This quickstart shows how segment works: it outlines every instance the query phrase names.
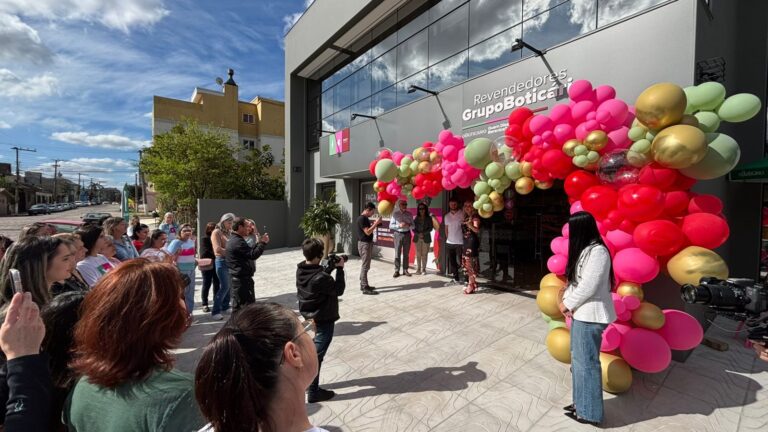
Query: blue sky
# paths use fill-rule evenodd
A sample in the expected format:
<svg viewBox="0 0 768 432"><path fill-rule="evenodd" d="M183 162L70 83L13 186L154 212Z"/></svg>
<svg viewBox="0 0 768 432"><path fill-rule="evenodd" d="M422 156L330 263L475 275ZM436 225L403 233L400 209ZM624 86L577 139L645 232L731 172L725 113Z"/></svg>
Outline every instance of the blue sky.
<svg viewBox="0 0 768 432"><path fill-rule="evenodd" d="M249 100L257 95L283 100L284 74L283 35L312 0L0 0L0 162L15 163L12 146L36 148L36 153L21 153L21 170L44 171L52 177L54 159L60 159L64 176L76 181L78 171L114 187L133 182L138 149L151 142L152 95L188 100L195 86L216 89L215 77L226 77L227 68L235 68L241 99Z"/></svg>

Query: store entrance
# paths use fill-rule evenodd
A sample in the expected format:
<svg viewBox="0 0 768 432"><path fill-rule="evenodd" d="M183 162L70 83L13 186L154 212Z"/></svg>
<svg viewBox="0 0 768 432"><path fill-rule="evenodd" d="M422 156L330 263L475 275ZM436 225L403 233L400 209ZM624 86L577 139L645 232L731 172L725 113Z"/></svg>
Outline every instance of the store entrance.
<svg viewBox="0 0 768 432"><path fill-rule="evenodd" d="M561 182L547 190L535 190L527 195L518 195L512 189L505 192L505 202L511 202L501 211L496 212L490 219L482 219L480 255L479 259L481 284L503 289L538 289L540 279L548 272L546 262L552 254L549 246L552 239L561 235L562 225L568 221L570 207ZM471 189L459 189L452 191L452 196L458 199L460 204L467 200L474 201L474 195Z"/></svg>

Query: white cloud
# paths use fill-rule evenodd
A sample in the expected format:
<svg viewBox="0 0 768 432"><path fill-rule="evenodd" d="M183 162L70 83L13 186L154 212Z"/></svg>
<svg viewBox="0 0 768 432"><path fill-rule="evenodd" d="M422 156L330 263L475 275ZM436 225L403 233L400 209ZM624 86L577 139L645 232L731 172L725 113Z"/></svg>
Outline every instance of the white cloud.
<svg viewBox="0 0 768 432"><path fill-rule="evenodd" d="M143 116L143 117L148 118L152 118L153 112L154 111L152 111L145 113Z"/></svg>
<svg viewBox="0 0 768 432"><path fill-rule="evenodd" d="M39 65L48 63L52 60L53 56L51 52L43 43L37 31L22 21L16 16L3 13L0 13L0 61L24 62Z"/></svg>
<svg viewBox="0 0 768 432"><path fill-rule="evenodd" d="M119 150L137 150L149 146L152 141L144 141L136 140L119 135L109 134L99 134L93 135L86 132L56 132L51 135L51 139L71 144L89 147L110 149Z"/></svg>
<svg viewBox="0 0 768 432"><path fill-rule="evenodd" d="M0 129L8 129L12 127L10 124L4 121L0 120Z"/></svg>
<svg viewBox="0 0 768 432"><path fill-rule="evenodd" d="M47 73L25 79L20 78L8 69L0 68L0 95L11 98L32 99L52 95L57 92L58 83L58 79L51 74Z"/></svg>
<svg viewBox="0 0 768 432"><path fill-rule="evenodd" d="M283 17L283 34L286 34L295 24L299 20L306 10L315 0L304 0L304 9L300 12L294 13Z"/></svg>

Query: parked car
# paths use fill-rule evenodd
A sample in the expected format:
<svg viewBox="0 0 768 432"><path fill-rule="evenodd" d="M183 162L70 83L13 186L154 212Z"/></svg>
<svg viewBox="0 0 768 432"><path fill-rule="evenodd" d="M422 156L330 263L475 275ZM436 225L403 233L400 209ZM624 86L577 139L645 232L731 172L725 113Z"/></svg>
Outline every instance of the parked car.
<svg viewBox="0 0 768 432"><path fill-rule="evenodd" d="M101 220L112 216L111 213L105 212L90 212L92 213L87 213L81 217L83 223L95 223L101 221Z"/></svg>
<svg viewBox="0 0 768 432"><path fill-rule="evenodd" d="M69 233L73 232L78 228L85 224L81 221L71 220L57 219L56 219L42 221L52 226L56 229L56 233Z"/></svg>
<svg viewBox="0 0 768 432"><path fill-rule="evenodd" d="M74 202L75 206L75 207L79 207L83 206L83 202L81 201L76 201Z"/></svg>
<svg viewBox="0 0 768 432"><path fill-rule="evenodd" d="M46 214L50 214L50 211L47 204L35 204L28 209L28 215L33 216L33 215Z"/></svg>

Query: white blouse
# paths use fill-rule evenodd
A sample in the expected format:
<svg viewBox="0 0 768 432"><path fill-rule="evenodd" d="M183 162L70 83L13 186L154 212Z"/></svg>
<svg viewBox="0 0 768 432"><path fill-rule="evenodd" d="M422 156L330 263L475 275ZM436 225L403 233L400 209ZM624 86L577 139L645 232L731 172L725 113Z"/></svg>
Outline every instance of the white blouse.
<svg viewBox="0 0 768 432"><path fill-rule="evenodd" d="M563 297L563 303L573 314L573 318L583 322L587 322L608 324L616 320L616 314L612 298L609 273L611 264L610 252L602 245L596 244L585 248L580 255L577 263L575 281L570 281Z"/></svg>

